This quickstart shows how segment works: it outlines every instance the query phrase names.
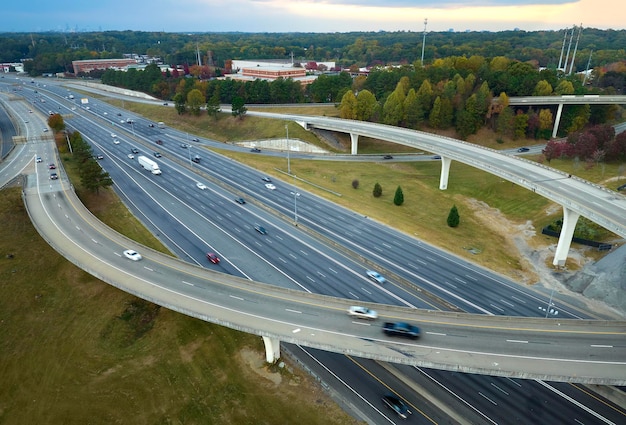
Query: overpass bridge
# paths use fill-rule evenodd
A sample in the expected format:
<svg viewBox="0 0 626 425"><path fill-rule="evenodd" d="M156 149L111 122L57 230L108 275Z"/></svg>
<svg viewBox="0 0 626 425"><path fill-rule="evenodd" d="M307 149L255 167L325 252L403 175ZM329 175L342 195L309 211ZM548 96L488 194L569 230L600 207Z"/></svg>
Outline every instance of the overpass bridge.
<svg viewBox="0 0 626 425"><path fill-rule="evenodd" d="M606 105L613 104L626 105L626 96L622 95L562 95L560 96L537 96L515 97L509 98L509 105L516 106L549 105L558 105L552 133L552 138L557 137L558 129L564 105L579 105L583 104L592 105Z"/></svg>
<svg viewBox="0 0 626 425"><path fill-rule="evenodd" d="M414 130L366 122L315 116L307 116L261 112L248 112L249 115L295 121L305 129L316 128L347 133L351 136L351 153L356 155L358 148L358 139L360 135L388 141L441 155L440 190L447 190L451 163L454 160L482 170L524 187L561 205L563 209L563 224L553 262L554 266L563 266L567 258L577 220L583 216L626 239L626 198L619 193L541 164L455 139Z"/></svg>
<svg viewBox="0 0 626 425"><path fill-rule="evenodd" d="M212 271L143 247L112 230L98 220L82 205L73 191L63 179L44 185L37 184L35 175L28 175L23 194L24 201L31 219L41 236L57 251L79 267L115 287L175 311L213 323L262 336L265 343L267 362L273 362L280 357L280 341L377 360L471 373L566 382L582 382L606 385L626 385L626 321L614 321L530 318L480 315L423 310L372 303L383 320L417 323L422 327L423 337L417 341L392 339L384 336L379 326L366 326L354 322L345 312L354 301L283 288ZM144 258L138 262L125 261L121 253L128 248L141 252Z"/></svg>

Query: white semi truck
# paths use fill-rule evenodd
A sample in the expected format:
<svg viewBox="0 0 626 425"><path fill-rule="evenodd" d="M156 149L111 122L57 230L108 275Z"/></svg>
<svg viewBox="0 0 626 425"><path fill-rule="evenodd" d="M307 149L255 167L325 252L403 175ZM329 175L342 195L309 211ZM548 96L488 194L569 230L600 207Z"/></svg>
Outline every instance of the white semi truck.
<svg viewBox="0 0 626 425"><path fill-rule="evenodd" d="M148 158L144 156L138 156L138 161L141 167L146 170L150 171L152 174L159 175L161 174L161 171L157 163L149 158Z"/></svg>

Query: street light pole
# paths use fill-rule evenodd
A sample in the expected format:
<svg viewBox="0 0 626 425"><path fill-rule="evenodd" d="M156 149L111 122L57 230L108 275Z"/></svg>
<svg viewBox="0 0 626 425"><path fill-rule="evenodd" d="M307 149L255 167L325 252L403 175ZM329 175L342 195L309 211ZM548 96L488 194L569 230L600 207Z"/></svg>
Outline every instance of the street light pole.
<svg viewBox="0 0 626 425"><path fill-rule="evenodd" d="M291 174L290 163L290 146L288 130L288 124L285 124L286 133L287 141L287 152L288 172L289 176Z"/></svg>
<svg viewBox="0 0 626 425"><path fill-rule="evenodd" d="M296 192L290 192L293 196L294 194L294 218L295 226L299 225L298 224L297 207L297 199L300 195L300 193Z"/></svg>

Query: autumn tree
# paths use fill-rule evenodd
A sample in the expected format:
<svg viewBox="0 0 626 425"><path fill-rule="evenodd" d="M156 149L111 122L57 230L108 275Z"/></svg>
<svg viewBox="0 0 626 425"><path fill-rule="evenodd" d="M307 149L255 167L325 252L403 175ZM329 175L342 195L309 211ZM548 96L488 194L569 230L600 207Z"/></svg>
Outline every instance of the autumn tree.
<svg viewBox="0 0 626 425"><path fill-rule="evenodd" d="M375 115L378 103L374 95L370 91L366 90L361 90L356 97L356 119L363 121L370 121Z"/></svg>
<svg viewBox="0 0 626 425"><path fill-rule="evenodd" d="M551 133L553 124L553 117L552 112L548 109L541 109L539 112L539 126L538 135L539 137L547 140L551 137Z"/></svg>
<svg viewBox="0 0 626 425"><path fill-rule="evenodd" d="M206 102L205 96L201 91L197 89L192 89L187 95L187 100L186 102L192 115L196 116L200 115L201 108Z"/></svg>
<svg viewBox="0 0 626 425"><path fill-rule="evenodd" d="M63 118L61 114L54 114L48 117L48 126L53 129L54 132L57 133L65 129L66 127Z"/></svg>
<svg viewBox="0 0 626 425"><path fill-rule="evenodd" d="M552 94L553 90L552 85L551 87L550 83L545 80L542 80L537 83L533 92L533 96L548 96Z"/></svg>
<svg viewBox="0 0 626 425"><path fill-rule="evenodd" d="M528 115L520 112L520 113L516 114L514 120L514 139L520 139L525 137L528 123Z"/></svg>
<svg viewBox="0 0 626 425"><path fill-rule="evenodd" d="M343 95L339 108L339 114L340 118L347 119L357 119L357 99L353 92L350 90Z"/></svg>

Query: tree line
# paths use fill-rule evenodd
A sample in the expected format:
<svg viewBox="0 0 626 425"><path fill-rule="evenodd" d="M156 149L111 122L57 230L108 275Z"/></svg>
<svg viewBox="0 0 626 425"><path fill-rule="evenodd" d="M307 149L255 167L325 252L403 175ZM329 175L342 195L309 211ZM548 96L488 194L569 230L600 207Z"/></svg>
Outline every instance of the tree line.
<svg viewBox="0 0 626 425"><path fill-rule="evenodd" d="M289 59L292 54L297 61L335 61L341 68L411 63L421 55L423 38L421 31L320 33L178 33L127 31L93 32L0 33L0 62L24 62L27 72L34 76L44 73L73 72L71 62L75 60L119 58L125 53L135 53L162 58L164 64L197 64L197 51L201 53L202 65L213 65L224 69L225 61L233 59ZM522 61L534 61L538 67L556 68L559 63L566 29L557 31L447 32L428 32L424 49L425 64L450 56L468 56L476 55L488 57L502 56ZM625 59L626 31L604 30L585 28L581 34L573 70L578 71L584 70L591 55L593 67L601 67Z"/></svg>

